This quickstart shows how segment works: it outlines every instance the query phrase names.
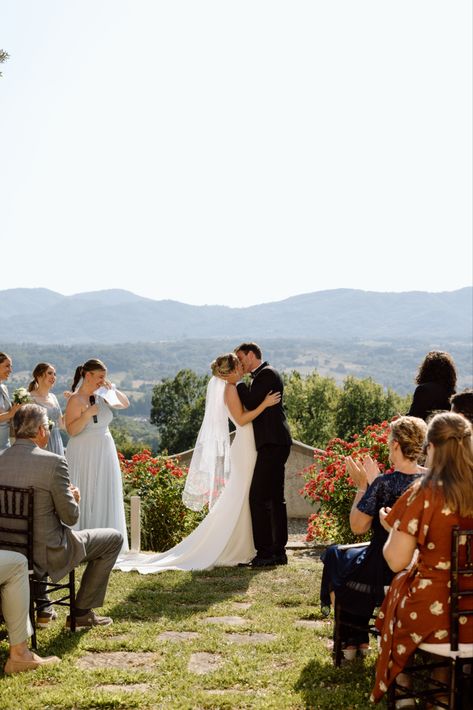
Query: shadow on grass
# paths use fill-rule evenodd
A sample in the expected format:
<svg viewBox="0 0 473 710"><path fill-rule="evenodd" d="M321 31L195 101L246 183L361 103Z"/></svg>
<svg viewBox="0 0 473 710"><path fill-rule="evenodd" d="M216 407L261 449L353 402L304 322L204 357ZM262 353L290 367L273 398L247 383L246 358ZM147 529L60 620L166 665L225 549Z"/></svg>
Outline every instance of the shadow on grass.
<svg viewBox="0 0 473 710"><path fill-rule="evenodd" d="M294 688L300 695L304 703L304 707L316 710L343 710L364 709L375 706L368 702L374 680L374 661L367 662L360 659L338 668L331 664L327 664L326 660L322 661L315 659L309 662L302 670ZM383 704L376 707L384 707Z"/></svg>
<svg viewBox="0 0 473 710"><path fill-rule="evenodd" d="M182 620L210 608L214 604L246 594L252 578L257 574L265 574L264 570L231 567L200 571L169 571L147 575L140 575L135 572L113 572L112 579L116 580L116 575L121 575L119 581L122 592L122 598L109 608L110 614L116 621L130 621L134 620L151 621L164 617L171 620Z"/></svg>

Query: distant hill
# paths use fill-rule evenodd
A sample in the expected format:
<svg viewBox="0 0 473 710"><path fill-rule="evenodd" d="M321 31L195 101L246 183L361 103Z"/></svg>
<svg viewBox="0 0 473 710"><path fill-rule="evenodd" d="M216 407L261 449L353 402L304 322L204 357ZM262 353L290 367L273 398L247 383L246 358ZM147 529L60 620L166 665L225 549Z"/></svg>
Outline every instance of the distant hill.
<svg viewBox="0 0 473 710"><path fill-rule="evenodd" d="M141 297L125 290L115 289L65 296L47 289L12 289L0 291L0 343L25 342L42 344L119 343L155 342L199 338L261 339L266 338L315 338L329 340L365 339L431 339L471 341L473 288L467 287L456 291L436 293L423 292L385 293L348 289L335 289L300 295L280 301L243 308L233 308L215 305L194 306L170 300L157 301Z"/></svg>

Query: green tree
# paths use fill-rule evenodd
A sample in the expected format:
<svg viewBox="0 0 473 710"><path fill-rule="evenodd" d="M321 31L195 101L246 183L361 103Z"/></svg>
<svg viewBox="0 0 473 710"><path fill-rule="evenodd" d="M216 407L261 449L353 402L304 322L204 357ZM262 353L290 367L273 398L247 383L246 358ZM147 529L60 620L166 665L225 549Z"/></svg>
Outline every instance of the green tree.
<svg viewBox="0 0 473 710"><path fill-rule="evenodd" d="M293 438L309 445L320 448L324 448L328 441L336 435L335 416L340 395L340 391L335 382L332 378L323 377L315 370L307 376L303 378L298 371L293 371L290 376L285 378L284 405Z"/></svg>
<svg viewBox="0 0 473 710"><path fill-rule="evenodd" d="M407 399L400 396L391 390L385 391L382 386L376 383L370 378L361 380L351 376L345 379L335 418L337 432L337 436L343 439L350 439L354 434L362 432L366 426L388 420L397 414L404 414L407 409L406 405Z"/></svg>
<svg viewBox="0 0 473 710"><path fill-rule="evenodd" d="M160 451L167 450L169 454L175 454L193 448L204 415L206 389L209 375L199 376L191 370L185 369L179 371L174 378L166 378L154 387L152 396L151 405L150 421L157 426L160 437Z"/></svg>

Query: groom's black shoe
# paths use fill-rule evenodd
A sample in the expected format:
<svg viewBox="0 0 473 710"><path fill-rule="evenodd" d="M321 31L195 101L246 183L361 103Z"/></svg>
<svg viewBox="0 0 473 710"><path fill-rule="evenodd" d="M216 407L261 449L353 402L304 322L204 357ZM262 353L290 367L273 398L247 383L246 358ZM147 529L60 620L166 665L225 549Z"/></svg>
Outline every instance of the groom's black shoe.
<svg viewBox="0 0 473 710"><path fill-rule="evenodd" d="M276 562L274 557L266 558L257 556L249 563L250 568L251 567L264 567L275 566Z"/></svg>
<svg viewBox="0 0 473 710"><path fill-rule="evenodd" d="M284 552L283 554L277 555L274 558L274 564L277 565L286 565L288 564L288 560L287 556Z"/></svg>

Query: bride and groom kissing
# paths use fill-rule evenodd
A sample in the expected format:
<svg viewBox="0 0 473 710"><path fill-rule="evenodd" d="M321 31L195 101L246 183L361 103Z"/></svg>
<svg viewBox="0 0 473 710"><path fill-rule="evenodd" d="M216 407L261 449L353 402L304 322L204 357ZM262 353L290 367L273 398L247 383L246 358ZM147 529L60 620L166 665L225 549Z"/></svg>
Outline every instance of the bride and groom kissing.
<svg viewBox="0 0 473 710"><path fill-rule="evenodd" d="M288 564L285 548L288 537L286 506L284 496L284 472L291 445L291 436L282 405L283 383L280 374L262 358L262 351L255 342L240 344L234 352L218 356L211 364L212 377L208 383L204 416L190 464L183 495L184 504L195 511L209 505L209 513L193 532L171 550L153 555L128 552L119 558L115 567L123 571L135 570L144 574L172 569L185 570L200 570L218 566L249 565L254 568ZM231 447L228 421L229 417L235 426L235 436ZM249 375L249 385L243 381L243 375Z"/></svg>

